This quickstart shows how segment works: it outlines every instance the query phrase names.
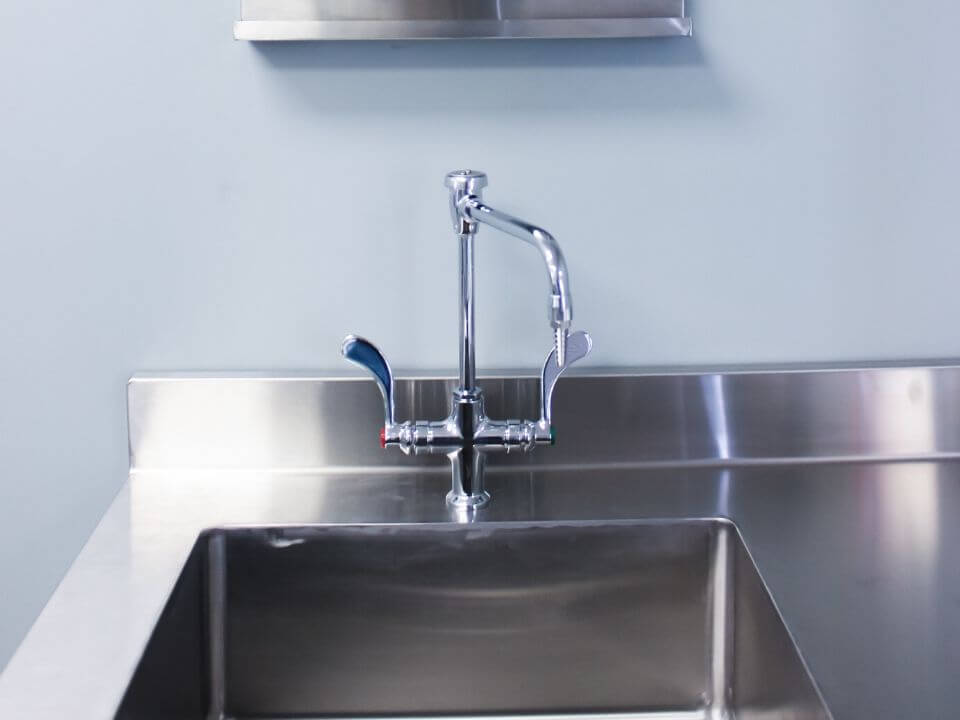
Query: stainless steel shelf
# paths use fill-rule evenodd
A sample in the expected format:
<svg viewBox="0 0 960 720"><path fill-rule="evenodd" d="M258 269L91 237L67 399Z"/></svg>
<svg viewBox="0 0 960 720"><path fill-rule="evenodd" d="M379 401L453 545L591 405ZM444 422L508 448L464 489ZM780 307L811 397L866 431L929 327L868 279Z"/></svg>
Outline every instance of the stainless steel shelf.
<svg viewBox="0 0 960 720"><path fill-rule="evenodd" d="M689 36L692 32L692 20L684 15L684 0L241 0L241 20L235 23L234 34L237 39L256 41L489 39L549 39Z"/></svg>

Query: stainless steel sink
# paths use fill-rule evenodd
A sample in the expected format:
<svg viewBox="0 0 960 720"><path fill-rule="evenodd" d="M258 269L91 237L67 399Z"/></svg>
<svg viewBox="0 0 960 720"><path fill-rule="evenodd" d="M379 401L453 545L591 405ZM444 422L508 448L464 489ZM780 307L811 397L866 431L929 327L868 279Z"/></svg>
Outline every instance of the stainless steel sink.
<svg viewBox="0 0 960 720"><path fill-rule="evenodd" d="M829 714L733 523L720 519L596 523L328 526L214 529L201 535L167 604L126 693L116 718L269 718L620 715L636 718L830 718Z"/></svg>

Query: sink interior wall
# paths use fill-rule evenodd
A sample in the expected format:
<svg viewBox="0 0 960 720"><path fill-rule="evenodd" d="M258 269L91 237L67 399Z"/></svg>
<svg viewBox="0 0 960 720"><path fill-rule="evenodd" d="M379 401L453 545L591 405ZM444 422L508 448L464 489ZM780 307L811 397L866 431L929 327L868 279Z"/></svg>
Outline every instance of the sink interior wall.
<svg viewBox="0 0 960 720"><path fill-rule="evenodd" d="M829 713L783 621L743 543L734 543L733 586L729 633L732 653L728 679L733 711L737 720L800 720L829 718Z"/></svg>
<svg viewBox="0 0 960 720"><path fill-rule="evenodd" d="M485 530L459 528L310 530L287 533L273 542L268 533L229 536L227 543L226 688L227 714L256 716L278 711L287 715L494 714L627 712L638 709L697 708L705 682L706 577L709 564L709 531L702 526L666 536L646 528L628 533L614 526L560 527ZM249 662L254 657L269 657L269 662Z"/></svg>
<svg viewBox="0 0 960 720"><path fill-rule="evenodd" d="M210 706L209 669L208 599L209 535L204 534L198 539L171 594L126 692L115 718L129 720L206 720Z"/></svg>

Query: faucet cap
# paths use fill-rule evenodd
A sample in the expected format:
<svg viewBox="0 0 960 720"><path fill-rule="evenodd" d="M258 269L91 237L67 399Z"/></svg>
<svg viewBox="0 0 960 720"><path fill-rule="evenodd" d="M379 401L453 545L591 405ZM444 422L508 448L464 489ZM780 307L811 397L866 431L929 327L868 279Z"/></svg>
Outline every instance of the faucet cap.
<svg viewBox="0 0 960 720"><path fill-rule="evenodd" d="M445 186L461 197L470 195L479 196L482 189L487 186L487 177L485 173L468 169L464 169L450 172L445 176Z"/></svg>

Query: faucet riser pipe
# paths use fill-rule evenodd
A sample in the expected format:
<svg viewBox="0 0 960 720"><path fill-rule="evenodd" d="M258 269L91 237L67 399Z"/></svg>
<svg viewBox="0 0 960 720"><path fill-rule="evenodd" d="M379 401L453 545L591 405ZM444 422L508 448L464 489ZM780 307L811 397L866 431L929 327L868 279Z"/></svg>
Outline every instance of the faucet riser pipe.
<svg viewBox="0 0 960 720"><path fill-rule="evenodd" d="M458 235L459 243L460 273L460 314L459 381L460 391L464 393L473 393L476 388L475 343L474 280L474 233L463 233Z"/></svg>

